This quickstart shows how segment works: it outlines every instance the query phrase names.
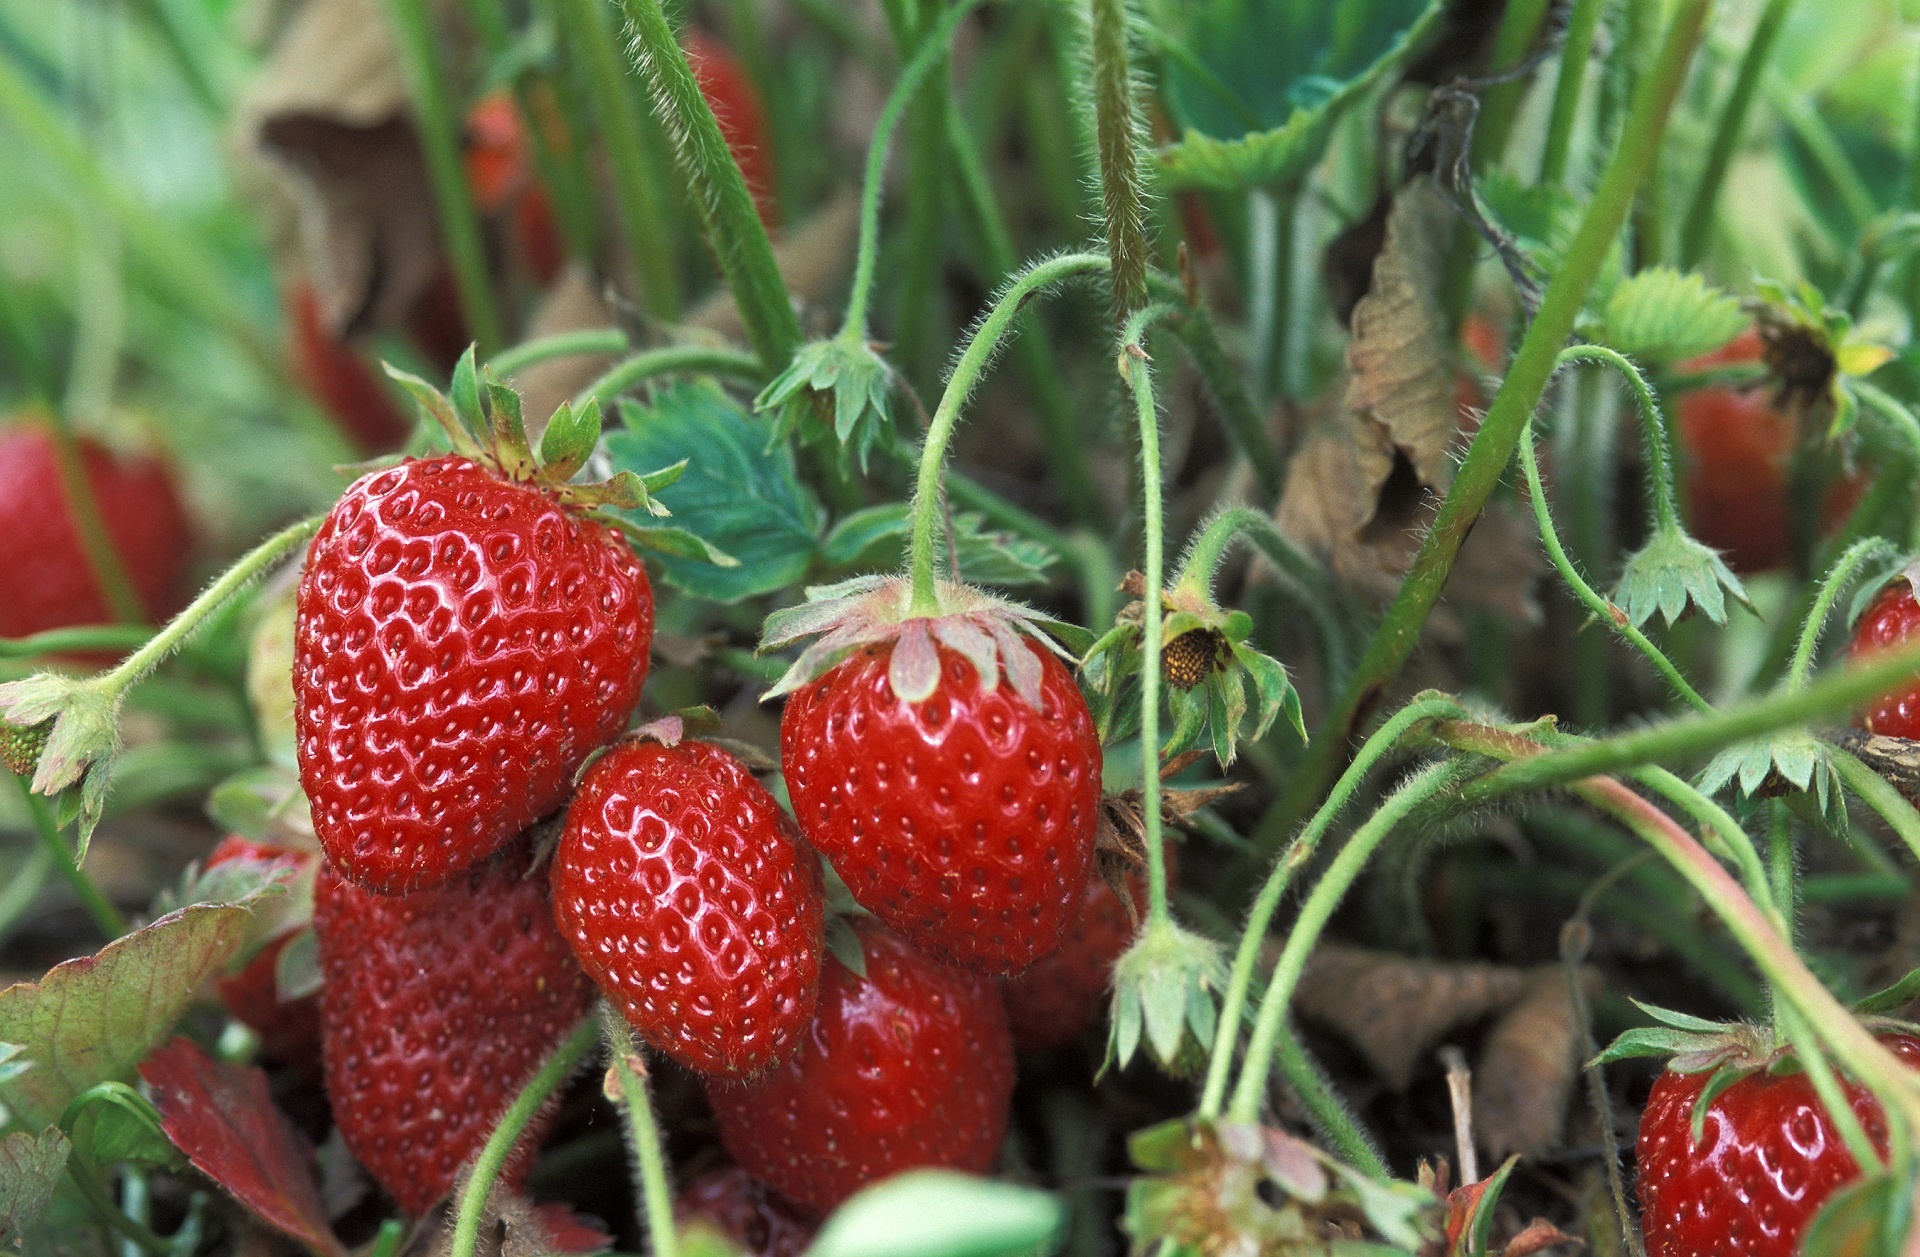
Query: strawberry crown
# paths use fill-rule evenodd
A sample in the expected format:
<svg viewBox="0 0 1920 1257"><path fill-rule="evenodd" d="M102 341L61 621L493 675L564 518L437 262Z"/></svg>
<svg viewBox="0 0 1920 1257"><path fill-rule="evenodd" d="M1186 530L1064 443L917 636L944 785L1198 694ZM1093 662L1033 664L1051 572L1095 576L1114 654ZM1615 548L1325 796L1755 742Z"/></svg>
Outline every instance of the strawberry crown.
<svg viewBox="0 0 1920 1257"><path fill-rule="evenodd" d="M1049 634L1075 631L1027 607L955 581L935 582L941 614L926 617L909 614L913 582L901 575L868 575L806 590L806 603L774 612L766 621L759 650L765 653L816 636L777 683L762 696L762 702L785 695L814 680L860 647L891 642L895 645L887 674L894 695L909 704L924 701L936 689L941 674L937 646L945 646L972 661L985 689L996 688L1003 673L1019 698L1038 711L1042 706L1040 661L1020 643L1023 635L1071 663L1077 662Z"/></svg>

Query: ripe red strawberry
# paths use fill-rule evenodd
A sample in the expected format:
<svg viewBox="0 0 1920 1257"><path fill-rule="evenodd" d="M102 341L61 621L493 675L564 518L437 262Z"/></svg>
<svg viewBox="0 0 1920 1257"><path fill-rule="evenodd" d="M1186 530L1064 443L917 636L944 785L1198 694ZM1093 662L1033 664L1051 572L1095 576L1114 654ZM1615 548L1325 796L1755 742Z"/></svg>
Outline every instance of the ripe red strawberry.
<svg viewBox="0 0 1920 1257"><path fill-rule="evenodd" d="M774 799L733 755L698 741L635 740L616 746L589 769L571 802L552 870L554 914L576 957L644 1039L689 1068L706 1073L742 1073L762 1070L793 1050L813 1016L819 986L825 907L817 864Z"/></svg>
<svg viewBox="0 0 1920 1257"><path fill-rule="evenodd" d="M468 457L450 454L370 473L353 484L329 513L311 545L299 593L294 662L295 717L301 775L321 843L342 875L385 894L433 886L483 858L566 799L573 775L590 752L620 734L646 677L653 599L644 569L617 533L565 505L563 492L541 480L517 484Z"/></svg>
<svg viewBox="0 0 1920 1257"><path fill-rule="evenodd" d="M403 445L414 425L373 368L352 346L336 338L324 324L317 295L309 282L301 281L288 287L284 299L290 323L291 356L302 383L359 449L371 453L389 451Z"/></svg>
<svg viewBox="0 0 1920 1257"><path fill-rule="evenodd" d="M744 1250L746 1257L800 1257L818 1229L767 1187L738 1166L727 1166L704 1172L688 1182L674 1202L675 1223L682 1228L693 1222L705 1222Z"/></svg>
<svg viewBox="0 0 1920 1257"><path fill-rule="evenodd" d="M1052 1050L1075 1040L1102 1016L1111 994L1114 964L1136 938L1135 918L1146 911L1147 891L1143 878L1128 879L1136 913L1131 916L1104 876L1091 874L1059 946L1002 986L1014 1044L1020 1051L1032 1053Z"/></svg>
<svg viewBox="0 0 1920 1257"><path fill-rule="evenodd" d="M834 958L825 966L816 1020L796 1053L758 1079L742 1082L708 1079L706 1088L725 1148L744 1168L805 1209L824 1214L862 1186L913 1167L947 1167L980 1174L993 1166L1005 1134L1014 1079L1012 1047L1001 1001L990 981L934 962L868 917L853 924L865 955L866 978L858 977Z"/></svg>
<svg viewBox="0 0 1920 1257"><path fill-rule="evenodd" d="M1101 750L1088 709L1070 673L1052 654L1009 635L1000 666L1038 671L1031 702L1004 678L988 689L970 658L943 643L925 648L937 652L938 682L921 702L899 698L890 679L897 643L869 644L789 697L780 728L783 769L802 832L829 859L859 902L919 947L941 960L995 972L1017 972L1057 945L1089 872L1099 800Z"/></svg>
<svg viewBox="0 0 1920 1257"><path fill-rule="evenodd" d="M0 426L0 536L7 538L7 560L0 564L0 637L19 637L61 627L107 623L114 619L105 595L92 574L61 478L53 439L40 421L27 419ZM118 555L145 615L155 619L171 610L191 543L191 530L167 467L152 458L120 458L89 437L76 440L81 467L113 550Z"/></svg>
<svg viewBox="0 0 1920 1257"><path fill-rule="evenodd" d="M266 928L267 941L238 971L215 980L216 991L232 1016L259 1035L263 1057L317 1073L321 1048L321 1000L317 993L286 1001L280 999L276 970L280 954L302 927L301 921L270 920ZM209 870L239 860L264 861L293 860L306 869L319 864L318 854L229 835L210 854L205 865ZM256 910L256 922L286 901L271 900Z"/></svg>
<svg viewBox="0 0 1920 1257"><path fill-rule="evenodd" d="M1909 579L1903 576L1892 581L1877 594L1855 624L1849 648L1849 658L1857 660L1910 642L1920 631L1920 599ZM1872 733L1904 739L1920 739L1920 678L1882 696L1857 715L1854 722Z"/></svg>
<svg viewBox="0 0 1920 1257"><path fill-rule="evenodd" d="M590 1007L594 987L574 963L553 921L545 876L525 876L529 846L519 843L448 885L404 896L381 896L359 889L325 866L317 878L314 919L322 969L325 1077L335 1121L349 1150L409 1215L422 1215L450 1190L458 1169L475 1156L520 1090ZM552 1112L535 1119L507 1166L502 1182L515 1187L523 1180Z"/></svg>
<svg viewBox="0 0 1920 1257"><path fill-rule="evenodd" d="M1691 1114L1712 1070L1690 1073L1665 1072L1656 1082L1641 1119L1637 1155L1642 1224L1649 1257L1788 1257L1798 1251L1800 1238L1811 1218L1837 1189L1858 1176L1858 1166L1835 1129L1804 1071L1757 1071L1732 1084L1709 1104L1700 1145L1691 1138ZM1880 1103L1866 1090L1845 1083L1852 1108L1877 1149L1886 1150L1886 1130ZM1887 1034L1882 1041L1909 1065L1920 1069L1920 1038Z"/></svg>
<svg viewBox="0 0 1920 1257"><path fill-rule="evenodd" d="M769 228L777 226L779 217L775 191L775 165L763 104L756 85L731 50L715 38L699 30L689 30L682 45L702 93L754 199L761 222Z"/></svg>

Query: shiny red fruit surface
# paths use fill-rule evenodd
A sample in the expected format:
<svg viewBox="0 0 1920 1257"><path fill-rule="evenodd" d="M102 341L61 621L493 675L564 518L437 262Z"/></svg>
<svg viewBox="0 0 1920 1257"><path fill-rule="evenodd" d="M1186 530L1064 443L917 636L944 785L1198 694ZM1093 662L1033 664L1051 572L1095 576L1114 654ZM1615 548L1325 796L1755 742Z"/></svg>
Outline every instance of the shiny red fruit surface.
<svg viewBox="0 0 1920 1257"><path fill-rule="evenodd" d="M896 696L887 678L893 643L865 647L789 697L780 726L782 768L802 832L833 864L857 901L922 950L946 962L996 973L1016 973L1056 946L1089 876L1099 801L1102 753L1089 711L1071 675L1057 658L1028 642L1019 645L1037 656L1042 675L1040 707L1029 706L1003 677L990 689L964 655L940 645L940 681L926 700L911 704Z"/></svg>
<svg viewBox="0 0 1920 1257"><path fill-rule="evenodd" d="M683 1228L693 1222L705 1222L744 1250L747 1257L801 1257L818 1229L768 1188L739 1166L728 1166L698 1174L682 1188L674 1204L675 1223Z"/></svg>
<svg viewBox="0 0 1920 1257"><path fill-rule="evenodd" d="M644 570L624 541L602 524L576 516L536 489L506 482L466 458L449 456L406 462L355 481L328 515L312 544L298 595L294 667L295 717L300 773L322 846L343 876L385 894L433 886L483 858L565 801L584 758L622 732L645 679L652 631L652 592Z"/></svg>
<svg viewBox="0 0 1920 1257"><path fill-rule="evenodd" d="M524 876L529 849L520 844L441 888L398 897L370 894L322 867L316 885L314 922L323 974L323 1039L326 1086L337 1126L349 1150L407 1213L419 1217L447 1194L461 1165L474 1158L520 1090L591 1007L594 987L574 962L553 920L544 876ZM536 1116L501 1179L512 1188L523 1180L552 1113Z"/></svg>
<svg viewBox="0 0 1920 1257"><path fill-rule="evenodd" d="M817 862L771 795L731 753L706 743L635 741L619 744L591 766L571 803L552 871L554 914L576 957L644 1039L692 1070L730 1075L764 1069L792 1051L812 1018L819 988L825 909Z"/></svg>
<svg viewBox="0 0 1920 1257"><path fill-rule="evenodd" d="M706 1087L725 1148L739 1164L797 1204L822 1215L871 1182L911 1168L940 1166L980 1174L993 1167L1004 1138L1015 1077L1012 1047L1000 998L990 981L934 962L868 917L854 925L865 954L866 978L859 977L831 957L825 966L816 1018L795 1054L756 1080L732 1083L709 1079Z"/></svg>
<svg viewBox="0 0 1920 1257"><path fill-rule="evenodd" d="M1849 648L1850 659L1858 660L1906 644L1920 634L1920 601L1907 578L1897 578L1880 591L1856 622ZM1856 715L1856 724L1875 734L1907 739L1920 739L1920 676L1914 681L1881 696Z"/></svg>
<svg viewBox="0 0 1920 1257"><path fill-rule="evenodd" d="M1097 872L1090 876L1060 945L1004 984L1003 992L1014 1042L1022 1052L1039 1052L1061 1047L1077 1038L1100 1019L1110 998L1114 964L1135 939L1134 919L1104 877ZM1145 879L1131 879L1135 913L1144 916L1147 903Z"/></svg>

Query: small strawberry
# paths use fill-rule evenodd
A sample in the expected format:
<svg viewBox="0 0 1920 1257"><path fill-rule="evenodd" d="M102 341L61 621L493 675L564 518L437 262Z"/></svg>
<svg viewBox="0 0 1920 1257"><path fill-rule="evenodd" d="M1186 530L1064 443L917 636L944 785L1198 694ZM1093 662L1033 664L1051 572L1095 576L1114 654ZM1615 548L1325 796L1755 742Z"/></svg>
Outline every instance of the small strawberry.
<svg viewBox="0 0 1920 1257"><path fill-rule="evenodd" d="M646 1040L687 1067L708 1074L748 1073L764 1069L791 1051L813 1017L819 984L825 907L817 864L774 799L734 756L712 744L680 740L678 727L669 727L659 740L633 740L617 745L588 769L571 803L552 869L554 914L577 959Z"/></svg>
<svg viewBox="0 0 1920 1257"><path fill-rule="evenodd" d="M568 485L599 435L597 409L578 417L564 408L546 432L547 466L537 465L520 430L517 397L495 384L492 411L501 433L485 446L472 434L486 423L427 391L427 408L455 440L456 453L371 472L352 484L323 522L310 547L298 597L293 674L298 761L317 836L340 874L381 893L405 893L447 880L562 804L585 757L622 732L647 674L653 598L645 570L619 534L581 508L646 502L647 483L627 472L602 487ZM454 390L477 412L469 354Z"/></svg>
<svg viewBox="0 0 1920 1257"><path fill-rule="evenodd" d="M1059 946L1003 985L1003 992L1013 1039L1019 1051L1033 1053L1052 1050L1075 1040L1098 1020L1109 1001L1115 964L1133 942L1137 933L1136 920L1147 908L1146 883L1137 876L1128 880L1135 911L1131 914L1105 877L1097 874L1090 876Z"/></svg>
<svg viewBox="0 0 1920 1257"><path fill-rule="evenodd" d="M709 1170L693 1178L680 1192L673 1207L676 1225L683 1230L693 1223L705 1223L742 1249L747 1257L801 1257L818 1227L800 1216L764 1184L736 1165Z"/></svg>
<svg viewBox="0 0 1920 1257"><path fill-rule="evenodd" d="M264 917L263 944L239 970L216 980L215 988L231 1015L259 1035L263 1057L317 1073L321 1047L321 1000L317 992L289 1000L281 1000L277 973L280 954L302 928L303 922L273 911L288 900L271 900L256 909L256 924ZM320 861L316 853L229 835L210 854L205 865L209 870L238 861L290 860L302 866L303 877L311 873Z"/></svg>
<svg viewBox="0 0 1920 1257"><path fill-rule="evenodd" d="M944 961L998 973L1017 972L1057 945L1088 874L1098 813L1102 754L1089 710L1070 673L1052 654L1014 630L1031 623L1015 609L960 586L946 586L944 615L906 616L906 581L864 579L837 588L827 600L777 614L768 624L768 646L824 631L772 693L791 692L781 723L782 766L802 832L832 862L856 900L921 949Z"/></svg>
<svg viewBox="0 0 1920 1257"><path fill-rule="evenodd" d="M1710 1252L1725 1257L1791 1257L1812 1218L1837 1189L1859 1177L1859 1168L1805 1074L1790 1057L1774 1054L1768 1066L1753 1068L1708 1101L1698 1141L1693 1134L1694 1112L1715 1069L1661 1074L1641 1118L1636 1156L1643 1231L1649 1257L1693 1257ZM1882 1107L1870 1092L1843 1081L1852 1108L1876 1149L1886 1152L1887 1135ZM1920 1068L1920 1037L1889 1033L1881 1041L1911 1067Z"/></svg>
<svg viewBox="0 0 1920 1257"><path fill-rule="evenodd" d="M93 574L64 484L54 439L41 421L29 419L0 426L0 536L6 537L7 559L0 567L0 637L19 637L63 627L109 623L116 617ZM143 615L151 620L170 611L192 541L190 526L167 466L151 457L119 457L89 437L76 439L80 473L90 489L108 542L121 563Z"/></svg>
<svg viewBox="0 0 1920 1257"><path fill-rule="evenodd" d="M1907 643L1920 633L1920 597L1910 579L1903 575L1886 584L1855 623L1849 649L1850 658L1858 660ZM1855 723L1872 733L1903 739L1920 739L1920 678L1880 697L1856 716Z"/></svg>
<svg viewBox="0 0 1920 1257"><path fill-rule="evenodd" d="M451 1189L458 1169L475 1156L518 1093L590 1007L594 992L554 925L545 877L524 875L530 847L518 843L448 885L404 896L371 895L323 866L316 881L314 923L323 975L323 1040L326 1084L336 1123L349 1150L409 1215L421 1216ZM535 1118L501 1180L518 1188L552 1113Z"/></svg>
<svg viewBox="0 0 1920 1257"><path fill-rule="evenodd" d="M325 325L318 297L311 284L303 280L288 287L283 299L289 321L290 354L301 382L358 448L371 454L400 448L413 429L412 421L367 359Z"/></svg>
<svg viewBox="0 0 1920 1257"><path fill-rule="evenodd" d="M864 951L864 978L834 958L826 965L815 1022L796 1054L758 1079L742 1082L706 1081L724 1147L743 1167L798 1204L821 1215L870 1182L911 1168L931 1166L981 1173L993 1167L1005 1134L1014 1079L1013 1055L1003 1007L993 985L977 976L936 964L869 917L852 926Z"/></svg>

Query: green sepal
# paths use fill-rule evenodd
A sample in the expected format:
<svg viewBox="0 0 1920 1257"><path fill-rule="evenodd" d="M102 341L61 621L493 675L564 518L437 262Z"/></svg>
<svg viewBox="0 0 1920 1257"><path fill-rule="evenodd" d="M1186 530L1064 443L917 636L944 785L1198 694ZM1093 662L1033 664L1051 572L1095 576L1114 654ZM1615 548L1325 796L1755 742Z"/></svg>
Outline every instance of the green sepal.
<svg viewBox="0 0 1920 1257"><path fill-rule="evenodd" d="M676 462L654 471L638 474L641 483L649 494L656 494L680 480L689 466L690 460L683 458Z"/></svg>
<svg viewBox="0 0 1920 1257"><path fill-rule="evenodd" d="M1699 775L1696 785L1710 796L1735 781L1743 801L1753 799L1773 776L1811 797L1828 829L1844 840L1851 832L1842 780L1832 758L1831 748L1804 730L1787 730L1727 746L1713 757Z"/></svg>
<svg viewBox="0 0 1920 1257"><path fill-rule="evenodd" d="M1706 1119L1713 1106L1726 1091L1753 1072L1750 1068L1730 1063L1723 1063L1715 1068L1704 1084L1691 1110L1690 1117L1690 1137L1693 1145L1698 1147L1704 1135Z"/></svg>
<svg viewBox="0 0 1920 1257"><path fill-rule="evenodd" d="M450 379L450 400L453 412L464 430L484 446L490 434L490 426L483 408L476 357L476 346L470 344L457 361Z"/></svg>
<svg viewBox="0 0 1920 1257"><path fill-rule="evenodd" d="M1498 1203L1510 1177L1520 1158L1515 1155L1509 1157L1494 1174L1490 1176L1474 1203L1466 1235L1468 1257L1490 1257L1492 1238L1492 1228Z"/></svg>
<svg viewBox="0 0 1920 1257"><path fill-rule="evenodd" d="M1753 611L1752 604L1739 578L1729 569L1719 554L1678 527L1656 527L1654 535L1627 563L1613 598L1637 628L1658 612L1670 627L1682 617L1690 605L1696 607L1716 625L1725 625L1727 595Z"/></svg>
<svg viewBox="0 0 1920 1257"><path fill-rule="evenodd" d="M1174 718L1174 727L1161 749L1161 756L1171 758L1181 754L1194 745L1208 728L1210 712L1209 691L1213 688L1209 685L1192 691L1183 691L1173 687L1167 694L1169 708Z"/></svg>
<svg viewBox="0 0 1920 1257"><path fill-rule="evenodd" d="M1237 642L1231 648L1235 660L1252 680L1258 700L1256 723L1250 740L1258 742L1265 736L1278 715L1286 714L1289 725L1304 745L1308 741L1300 698L1284 666L1278 660Z"/></svg>
<svg viewBox="0 0 1920 1257"><path fill-rule="evenodd" d="M174 1171L183 1170L188 1163L164 1132L159 1113L147 1099L131 1087L121 1082L104 1082L86 1090L68 1104L59 1125L72 1138L74 1149L99 1166L127 1162Z"/></svg>
<svg viewBox="0 0 1920 1257"><path fill-rule="evenodd" d="M484 379L491 412L491 438L494 456L507 479L518 483L533 480L538 467L526 433L519 394L510 387L501 382L488 371Z"/></svg>
<svg viewBox="0 0 1920 1257"><path fill-rule="evenodd" d="M539 454L544 473L553 482L569 481L585 466L599 440L602 428L602 416L597 398L590 400L577 412L569 402L563 401L554 413L542 435Z"/></svg>
<svg viewBox="0 0 1920 1257"><path fill-rule="evenodd" d="M891 403L892 368L858 334L843 333L832 338L803 345L795 353L791 363L763 389L754 402L755 411L779 410L770 437L777 442L802 428L809 412L830 419L830 430L840 452L841 466L856 462L864 475L873 446L893 440L894 424Z"/></svg>
<svg viewBox="0 0 1920 1257"><path fill-rule="evenodd" d="M448 397L423 379L383 361L382 365L387 374L407 392L427 419L445 435L453 452L480 462L485 456L482 440L476 433L485 431L483 427L471 431L462 421ZM478 405L476 391L474 403L476 413Z"/></svg>
<svg viewBox="0 0 1920 1257"><path fill-rule="evenodd" d="M620 520L617 525L624 536L637 547L664 554L704 561L722 567L738 567L739 561L687 530L674 527L656 527L636 525Z"/></svg>
<svg viewBox="0 0 1920 1257"><path fill-rule="evenodd" d="M825 929L825 948L829 954L851 972L864 980L867 976L867 969L865 952L858 935L847 916L837 913L829 917Z"/></svg>
<svg viewBox="0 0 1920 1257"><path fill-rule="evenodd" d="M1700 1038L1697 1034L1668 1027L1635 1027L1623 1032L1606 1048L1588 1062L1589 1067L1605 1065L1628 1059L1656 1057L1671 1058L1689 1051L1699 1044Z"/></svg>
<svg viewBox="0 0 1920 1257"><path fill-rule="evenodd" d="M1208 721L1211 727L1213 753L1223 769L1230 767L1235 757L1239 722L1246 709L1244 674L1236 670L1214 674L1203 686L1207 696Z"/></svg>
<svg viewBox="0 0 1920 1257"><path fill-rule="evenodd" d="M1632 1003L1641 1011L1658 1022L1679 1029L1695 1031L1701 1033L1724 1033L1728 1027L1724 1024L1634 999Z"/></svg>

